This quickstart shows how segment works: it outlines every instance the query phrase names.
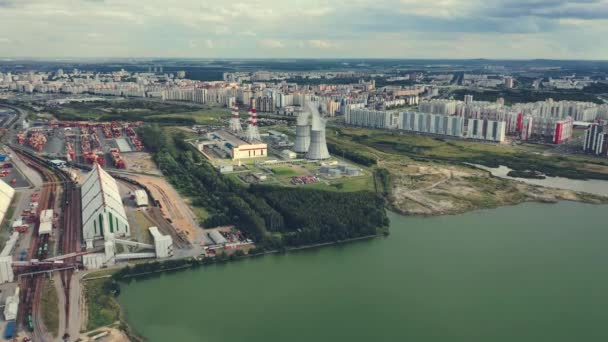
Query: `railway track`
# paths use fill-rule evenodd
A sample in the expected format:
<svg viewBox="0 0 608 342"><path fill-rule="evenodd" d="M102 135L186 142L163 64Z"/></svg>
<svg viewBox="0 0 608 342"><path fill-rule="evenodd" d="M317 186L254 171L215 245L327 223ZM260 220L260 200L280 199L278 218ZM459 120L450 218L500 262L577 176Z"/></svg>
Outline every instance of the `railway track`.
<svg viewBox="0 0 608 342"><path fill-rule="evenodd" d="M58 224L63 228L60 232L59 244L61 255L80 251L80 203L78 189L66 173L51 166L49 162L17 146L12 146L13 150L31 167L40 174L44 182L41 192L38 209L38 217L41 210L63 208ZM22 314L28 313L25 318L21 317L20 321L25 322L33 332L34 337L41 341L45 341L46 330L42 322L40 311L40 301L44 283L42 275L37 275L30 278L22 278L21 288L33 288L33 294L26 297L23 303L25 310L20 310ZM69 326L70 294L70 284L74 270L65 270L60 272L60 277L65 295L65 312L66 332ZM33 231L32 242L29 249L28 258L33 259L40 247L42 241L38 235L39 222L37 222ZM57 195L60 185L64 185L62 198ZM65 262L74 261L69 259Z"/></svg>

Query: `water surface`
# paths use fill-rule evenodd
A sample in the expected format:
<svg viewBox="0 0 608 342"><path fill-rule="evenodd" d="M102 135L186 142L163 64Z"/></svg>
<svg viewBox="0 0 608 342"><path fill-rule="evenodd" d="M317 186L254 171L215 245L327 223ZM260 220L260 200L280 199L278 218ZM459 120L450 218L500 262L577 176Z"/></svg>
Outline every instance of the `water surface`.
<svg viewBox="0 0 608 342"><path fill-rule="evenodd" d="M276 342L291 341L411 341L422 342L467 341L519 341L608 341L608 273L606 267L608 256L608 207L564 202L555 205L534 203L458 215L428 218L411 218L392 215L391 237L276 256L270 256L191 271L186 271L124 285L119 300L132 327L150 341Z"/></svg>

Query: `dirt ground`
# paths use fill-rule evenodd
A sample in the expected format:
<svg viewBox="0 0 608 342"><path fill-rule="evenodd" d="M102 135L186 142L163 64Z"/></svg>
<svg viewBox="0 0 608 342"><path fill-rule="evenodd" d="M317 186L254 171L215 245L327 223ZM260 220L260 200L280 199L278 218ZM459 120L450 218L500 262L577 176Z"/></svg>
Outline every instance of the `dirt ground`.
<svg viewBox="0 0 608 342"><path fill-rule="evenodd" d="M95 329L95 333L109 332L109 334L94 341L100 342L130 342L130 340L125 333L117 329L108 327L104 327L96 330ZM88 335L93 332L89 332L86 334L82 334L80 337L81 341L85 342L88 341L93 341Z"/></svg>
<svg viewBox="0 0 608 342"><path fill-rule="evenodd" d="M162 208L163 215L169 218L176 229L184 233L188 238L191 243L199 240L202 230L199 228L194 214L181 196L177 192L164 178L158 177L138 175L138 176L133 175L132 178L147 186L154 197L160 201Z"/></svg>
<svg viewBox="0 0 608 342"><path fill-rule="evenodd" d="M404 214L421 215L455 214L475 209L488 208L531 201L554 202L560 200L571 200L598 203L603 200L572 191L548 188L530 185L520 182L491 177L488 172L462 166L452 165L408 162L410 163L393 163L384 166L390 171L393 186L390 201L394 209Z"/></svg>
<svg viewBox="0 0 608 342"><path fill-rule="evenodd" d="M122 156L126 163L128 170L139 173L152 174L157 175L161 175L161 173L152 159L152 157L149 153L143 152L130 152L122 154Z"/></svg>

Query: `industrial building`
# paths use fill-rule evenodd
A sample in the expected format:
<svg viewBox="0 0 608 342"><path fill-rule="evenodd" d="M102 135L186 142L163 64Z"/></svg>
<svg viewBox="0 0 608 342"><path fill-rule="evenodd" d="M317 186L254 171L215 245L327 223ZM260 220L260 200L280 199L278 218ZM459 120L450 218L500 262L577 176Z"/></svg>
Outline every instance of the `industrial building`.
<svg viewBox="0 0 608 342"><path fill-rule="evenodd" d="M173 255L173 244L171 236L167 235L164 235L160 233L157 227L149 227L149 230L153 238L155 248L156 258L164 258L169 257Z"/></svg>
<svg viewBox="0 0 608 342"><path fill-rule="evenodd" d="M40 223L38 232L39 236L52 233L53 222L53 218L54 214L52 209L47 209L40 212Z"/></svg>
<svg viewBox="0 0 608 342"><path fill-rule="evenodd" d="M110 234L117 236L129 236L130 232L129 225L125 211L116 181L96 163L93 170L87 175L82 184L81 192L83 229L83 237L87 245L87 249L93 248L93 241L97 239L101 239Z"/></svg>
<svg viewBox="0 0 608 342"><path fill-rule="evenodd" d="M148 196L145 190L139 189L138 189L134 191L134 199L137 207L144 207L148 205Z"/></svg>
<svg viewBox="0 0 608 342"><path fill-rule="evenodd" d="M267 157L267 144L260 141L247 142L243 140L235 135L225 131L219 130L208 134L208 140L198 145L199 150L208 156L213 155L220 157L229 156L233 160L260 158Z"/></svg>
<svg viewBox="0 0 608 342"><path fill-rule="evenodd" d="M4 318L8 321L17 319L18 310L20 298L20 288L17 286L13 295L6 298L4 310Z"/></svg>
<svg viewBox="0 0 608 342"><path fill-rule="evenodd" d="M149 227L149 231L153 237L154 245L133 241L115 238L112 234L105 236L104 248L102 253L95 253L83 255L83 265L88 269L97 269L106 266L112 265L119 261L154 258L166 258L173 255L173 242L171 236L161 234L156 227ZM142 252L132 252L116 253L116 244L146 250Z"/></svg>
<svg viewBox="0 0 608 342"><path fill-rule="evenodd" d="M608 156L608 134L605 126L597 124L591 124L585 132L583 143L583 148L584 152L594 154L600 156Z"/></svg>
<svg viewBox="0 0 608 342"><path fill-rule="evenodd" d="M7 212L16 191L9 185L2 180L0 180L0 224L4 220L6 212Z"/></svg>
<svg viewBox="0 0 608 342"><path fill-rule="evenodd" d="M11 236L0 253L0 283L5 283L14 281L14 275L12 267L12 254L16 245L19 236L19 232L13 232Z"/></svg>

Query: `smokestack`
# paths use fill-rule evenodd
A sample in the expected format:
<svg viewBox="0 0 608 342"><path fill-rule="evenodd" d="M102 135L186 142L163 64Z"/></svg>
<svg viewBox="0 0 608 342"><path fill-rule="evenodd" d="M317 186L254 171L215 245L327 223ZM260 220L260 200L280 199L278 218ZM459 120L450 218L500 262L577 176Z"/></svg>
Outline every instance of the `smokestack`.
<svg viewBox="0 0 608 342"><path fill-rule="evenodd" d="M247 130L246 135L246 140L251 143L255 141L261 141L261 139L257 124L257 113L255 109L250 109L249 112L249 117Z"/></svg>
<svg viewBox="0 0 608 342"><path fill-rule="evenodd" d="M301 153L307 153L310 145L310 129L309 120L310 112L303 112L297 117L296 133L296 137L294 147L294 152Z"/></svg>
<svg viewBox="0 0 608 342"><path fill-rule="evenodd" d="M317 109L314 105L309 104L308 107L312 115L312 119L310 139L310 145L306 157L313 160L321 160L331 158L327 148L325 132L325 121L320 115Z"/></svg>
<svg viewBox="0 0 608 342"><path fill-rule="evenodd" d="M230 120L229 127L230 131L236 134L238 134L242 132L242 128L238 111L238 107L234 106L232 108L232 116Z"/></svg>

